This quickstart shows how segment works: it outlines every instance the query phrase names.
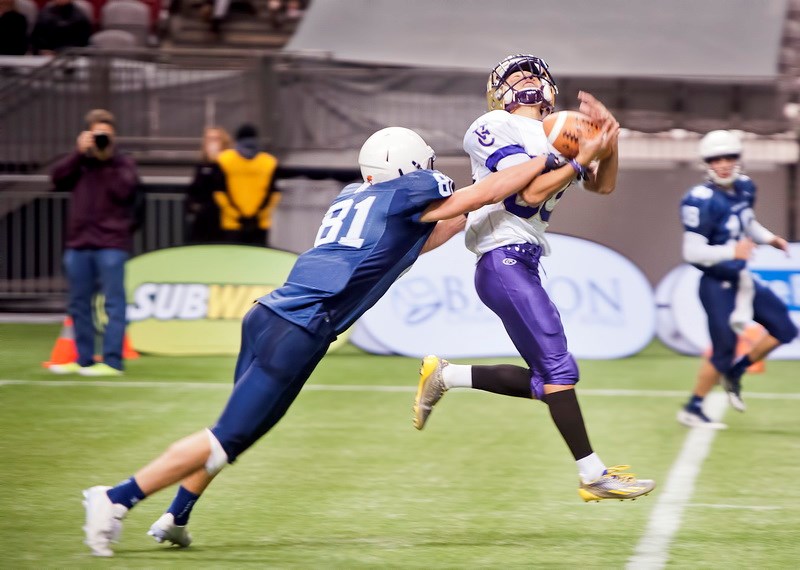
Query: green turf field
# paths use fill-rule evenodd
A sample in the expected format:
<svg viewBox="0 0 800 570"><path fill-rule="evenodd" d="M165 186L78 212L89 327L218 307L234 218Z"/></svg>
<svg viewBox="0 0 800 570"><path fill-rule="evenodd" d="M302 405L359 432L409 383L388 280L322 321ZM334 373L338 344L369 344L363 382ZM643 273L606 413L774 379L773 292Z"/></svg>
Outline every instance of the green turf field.
<svg viewBox="0 0 800 570"><path fill-rule="evenodd" d="M655 553L647 567L688 568L797 568L800 564L800 363L769 361L766 374L746 379L747 414L725 411L729 429L705 440L710 453L695 472L681 462L703 445L673 419L692 385L697 359L677 356L656 343L629 360L582 362L581 403L595 449L607 464L631 463L636 474L657 479L660 485L651 495L634 502L583 503L578 497L575 465L542 404L465 391L446 394L423 433L412 429L410 413L418 363L415 359L368 356L349 346L325 359L282 423L222 474L198 504L190 523L195 543L185 551L158 545L144 533L172 499L172 490L150 498L130 512L113 560L92 559L82 541L82 488L119 482L177 438L213 422L228 396L233 357L180 358L146 357L131 362L124 380L97 381L53 376L40 367L60 329L57 325L0 325L0 568L87 567L158 568L623 568L642 544Z"/></svg>

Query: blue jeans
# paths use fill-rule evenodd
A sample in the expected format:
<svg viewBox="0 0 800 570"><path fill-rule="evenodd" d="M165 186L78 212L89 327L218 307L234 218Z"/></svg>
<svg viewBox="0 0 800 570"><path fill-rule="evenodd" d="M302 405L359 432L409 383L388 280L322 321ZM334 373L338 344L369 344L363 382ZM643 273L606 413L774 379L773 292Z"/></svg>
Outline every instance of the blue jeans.
<svg viewBox="0 0 800 570"><path fill-rule="evenodd" d="M126 322L126 298L124 286L124 266L129 257L129 252L119 249L101 249L97 250L79 249L67 249L64 253L63 261L69 285L69 295L68 314L73 318L78 358L78 363L82 366L88 366L94 363L95 333L91 304L94 293L99 291L105 296L105 309L108 319L103 340L103 359L106 364L119 370L123 370L122 351Z"/></svg>

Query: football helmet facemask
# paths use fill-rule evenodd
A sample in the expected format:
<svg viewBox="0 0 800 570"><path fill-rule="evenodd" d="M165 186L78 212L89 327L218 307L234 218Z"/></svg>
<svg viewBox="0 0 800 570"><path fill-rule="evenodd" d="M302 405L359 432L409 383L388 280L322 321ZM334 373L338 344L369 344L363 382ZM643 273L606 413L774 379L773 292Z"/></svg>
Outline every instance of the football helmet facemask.
<svg viewBox="0 0 800 570"><path fill-rule="evenodd" d="M362 175L365 181L373 184L388 181L418 169L432 169L435 156L433 149L415 132L409 129L401 127L387 127L376 132L367 139L361 148L358 160Z"/></svg>
<svg viewBox="0 0 800 570"><path fill-rule="evenodd" d="M729 176L723 177L718 175L709 165L707 169L707 175L710 180L719 185L728 186L734 182L741 172L741 166L738 162L742 152L742 144L740 138L728 130L716 130L708 133L702 138L699 147L700 155L704 162L708 165L710 161L716 158L729 158L737 160L737 163L731 172Z"/></svg>
<svg viewBox="0 0 800 570"><path fill-rule="evenodd" d="M545 61L535 56L524 54L519 54L507 57L497 64L490 74L487 84L487 102L490 110L504 110L511 112L521 105L541 105L542 118L550 114L555 106L558 89ZM518 91L515 87L521 80L509 84L508 77L517 72L523 72L538 78L541 83L539 88L526 88Z"/></svg>

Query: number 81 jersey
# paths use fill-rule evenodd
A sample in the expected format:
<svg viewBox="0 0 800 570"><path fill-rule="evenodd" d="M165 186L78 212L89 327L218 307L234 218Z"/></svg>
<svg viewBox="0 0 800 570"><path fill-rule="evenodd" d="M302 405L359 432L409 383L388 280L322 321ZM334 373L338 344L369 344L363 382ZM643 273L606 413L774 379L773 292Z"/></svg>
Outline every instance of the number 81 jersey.
<svg viewBox="0 0 800 570"><path fill-rule="evenodd" d="M421 215L431 203L447 197L453 193L453 181L438 171L418 170L392 180L372 185L366 183L349 185L336 197L325 214L316 236L314 246L299 257L284 285L257 300L283 317L315 334L339 334L345 330L380 298L400 275L413 264L436 224L420 222Z"/></svg>

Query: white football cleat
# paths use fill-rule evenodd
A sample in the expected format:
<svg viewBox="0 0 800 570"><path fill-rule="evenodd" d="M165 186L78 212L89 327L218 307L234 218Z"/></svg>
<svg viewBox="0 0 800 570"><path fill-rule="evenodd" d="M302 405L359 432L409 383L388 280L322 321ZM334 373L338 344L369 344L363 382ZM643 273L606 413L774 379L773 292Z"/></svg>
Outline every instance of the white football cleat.
<svg viewBox="0 0 800 570"><path fill-rule="evenodd" d="M114 556L110 546L110 542L118 542L122 529L122 520L126 515L128 510L124 505L112 503L106 492L112 487L104 486L95 486L83 491L84 499L83 504L86 511L86 521L83 529L85 533L85 544L91 549L93 556L106 557Z"/></svg>
<svg viewBox="0 0 800 570"><path fill-rule="evenodd" d="M711 420L699 407L682 407L677 414L677 421L686 426L692 428L703 428L717 430L727 429L727 425L721 422Z"/></svg>
<svg viewBox="0 0 800 570"><path fill-rule="evenodd" d="M192 543L192 538L185 526L180 526L175 524L173 514L167 512L162 515L150 528L147 534L153 537L156 542L161 543L167 541L182 548L188 547Z"/></svg>

